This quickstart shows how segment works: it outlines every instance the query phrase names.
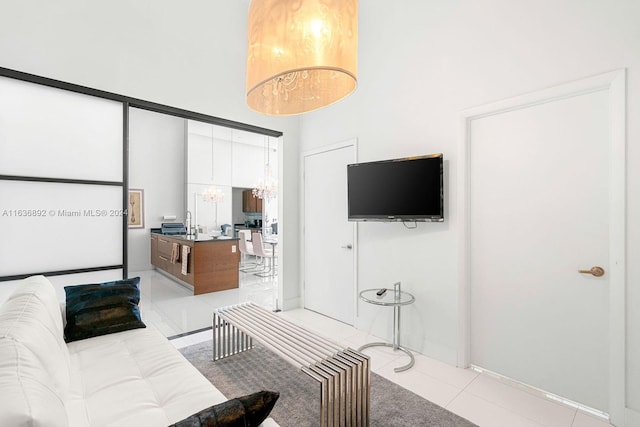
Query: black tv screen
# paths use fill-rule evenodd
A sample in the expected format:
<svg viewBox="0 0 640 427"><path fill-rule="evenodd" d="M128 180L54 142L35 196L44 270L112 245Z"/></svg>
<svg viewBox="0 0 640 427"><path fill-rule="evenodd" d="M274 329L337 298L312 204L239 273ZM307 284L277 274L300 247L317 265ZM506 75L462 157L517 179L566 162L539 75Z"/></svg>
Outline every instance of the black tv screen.
<svg viewBox="0 0 640 427"><path fill-rule="evenodd" d="M444 221L443 202L443 154L432 154L423 156L364 163L351 164L347 166L348 194L348 221Z"/></svg>

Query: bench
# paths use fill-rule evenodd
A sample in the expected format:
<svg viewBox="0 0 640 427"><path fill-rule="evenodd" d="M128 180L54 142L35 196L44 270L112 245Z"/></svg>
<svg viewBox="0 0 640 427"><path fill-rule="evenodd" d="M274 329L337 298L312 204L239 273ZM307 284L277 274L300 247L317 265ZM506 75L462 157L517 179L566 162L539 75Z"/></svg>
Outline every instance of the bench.
<svg viewBox="0 0 640 427"><path fill-rule="evenodd" d="M320 383L320 426L326 427L351 426L356 427L369 426L370 385L370 365L368 356L350 348L346 348L290 322L275 314L251 302L216 309L213 315L213 361L252 349L254 340Z"/></svg>

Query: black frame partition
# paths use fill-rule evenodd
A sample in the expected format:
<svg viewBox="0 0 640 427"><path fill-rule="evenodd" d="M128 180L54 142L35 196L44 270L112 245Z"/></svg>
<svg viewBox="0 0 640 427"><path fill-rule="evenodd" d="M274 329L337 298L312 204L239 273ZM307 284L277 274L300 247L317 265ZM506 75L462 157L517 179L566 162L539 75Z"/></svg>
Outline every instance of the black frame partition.
<svg viewBox="0 0 640 427"><path fill-rule="evenodd" d="M122 208L124 212L128 206L129 174L129 112L132 107L175 116L240 130L276 137L282 136L282 132L251 125L165 105L61 81L6 68L0 67L0 77L10 78L27 82L87 95L122 103L122 167L122 181L108 181L54 178L42 176L34 176L0 175L0 181L23 181L49 183L75 184L109 186L117 186L122 188ZM36 275L52 276L121 269L123 278L128 278L128 215L122 215L122 263L117 265L105 265L86 268L70 269L51 271L38 271L6 276L0 276L0 282L4 281L17 280Z"/></svg>
<svg viewBox="0 0 640 427"><path fill-rule="evenodd" d="M122 163L123 180L122 203L122 207L123 211L128 205L129 171L129 103L125 101L123 104L123 136ZM122 217L122 252L123 256L122 263L122 273L123 279L128 278L128 213Z"/></svg>

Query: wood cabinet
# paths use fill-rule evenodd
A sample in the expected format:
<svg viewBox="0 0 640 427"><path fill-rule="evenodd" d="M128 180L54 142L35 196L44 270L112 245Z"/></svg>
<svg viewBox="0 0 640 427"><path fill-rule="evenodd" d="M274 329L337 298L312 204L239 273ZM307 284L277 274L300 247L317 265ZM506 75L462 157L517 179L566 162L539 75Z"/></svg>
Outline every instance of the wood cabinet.
<svg viewBox="0 0 640 427"><path fill-rule="evenodd" d="M167 236L151 232L151 264L193 287L195 295L239 287L239 268L240 256L237 239L212 240L190 240L183 237ZM187 274L182 274L183 256L183 246L188 246L190 252L187 258ZM172 252L175 244L180 256L178 260L172 260Z"/></svg>
<svg viewBox="0 0 640 427"><path fill-rule="evenodd" d="M243 213L261 213L263 209L263 203L262 199L253 196L252 190L246 190L242 192L243 196Z"/></svg>
<svg viewBox="0 0 640 427"><path fill-rule="evenodd" d="M154 260L158 258L157 251L157 247L158 235L154 233L151 233L151 261L153 265Z"/></svg>

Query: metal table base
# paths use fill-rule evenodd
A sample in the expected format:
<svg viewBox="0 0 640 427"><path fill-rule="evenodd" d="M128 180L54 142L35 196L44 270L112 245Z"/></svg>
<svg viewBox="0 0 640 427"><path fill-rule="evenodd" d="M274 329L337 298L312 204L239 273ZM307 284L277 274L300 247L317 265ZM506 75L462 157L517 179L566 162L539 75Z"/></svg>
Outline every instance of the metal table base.
<svg viewBox="0 0 640 427"><path fill-rule="evenodd" d="M405 365L398 367L394 368L394 372L400 372L405 371L411 368L415 363L415 359L413 355L409 350L399 346L396 347L392 344L384 342L373 342L375 343L370 343L359 347L358 351L362 351L362 350L370 347L379 346L391 347L395 350L398 350L403 352L410 357L410 362Z"/></svg>
<svg viewBox="0 0 640 427"><path fill-rule="evenodd" d="M394 368L394 372L401 372L409 369L415 364L415 359L413 355L409 350L404 348L399 345L400 326L400 309L402 305L407 305L413 303L416 299L410 294L405 292L401 292L400 286L400 282L394 283L393 300L376 300L366 295L376 291L377 289L361 291L360 298L364 301L372 304L386 306L393 306L394 310L393 327L393 343L379 342L369 343L359 347L358 351L371 347L378 346L391 347L394 351L398 350L403 352L411 358L409 364Z"/></svg>

